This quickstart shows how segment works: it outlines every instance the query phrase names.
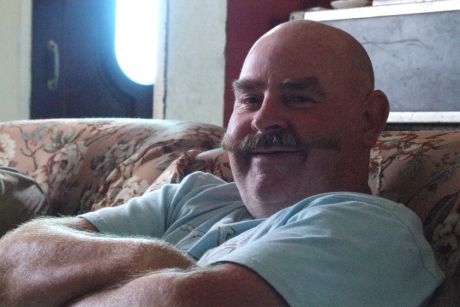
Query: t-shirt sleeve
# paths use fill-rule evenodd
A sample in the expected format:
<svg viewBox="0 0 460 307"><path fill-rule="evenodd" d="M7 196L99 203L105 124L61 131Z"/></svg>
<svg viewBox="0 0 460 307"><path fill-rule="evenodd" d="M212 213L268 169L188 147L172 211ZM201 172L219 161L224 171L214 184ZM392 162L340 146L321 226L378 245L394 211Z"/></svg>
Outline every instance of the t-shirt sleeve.
<svg viewBox="0 0 460 307"><path fill-rule="evenodd" d="M125 204L115 207L108 207L100 209L96 211L87 213L79 216L90 222L102 233L124 236L144 236L157 237L161 236L167 226L168 215L174 210L170 210L169 206L173 197L177 190L177 185L166 185L160 189L131 199Z"/></svg>
<svg viewBox="0 0 460 307"><path fill-rule="evenodd" d="M442 281L443 276L436 264L432 251L424 239L419 220L407 213L407 209L397 204L390 210L359 202L343 202L331 204L323 204L303 210L301 203L270 218L251 231L239 238L240 242L228 242L231 252L210 263L230 262L242 265L257 273L275 288L291 306L411 306L423 303ZM406 221L398 218L401 213L407 216Z"/></svg>
<svg viewBox="0 0 460 307"><path fill-rule="evenodd" d="M193 198L197 194L213 185L222 184L223 181L211 175L200 172L196 172L184 178L180 184L168 184L157 190L129 200L126 204L115 207L111 207L103 208L99 210L79 215L93 224L101 233L105 233L122 236L136 236L161 237L168 228L180 215L182 209L189 199Z"/></svg>

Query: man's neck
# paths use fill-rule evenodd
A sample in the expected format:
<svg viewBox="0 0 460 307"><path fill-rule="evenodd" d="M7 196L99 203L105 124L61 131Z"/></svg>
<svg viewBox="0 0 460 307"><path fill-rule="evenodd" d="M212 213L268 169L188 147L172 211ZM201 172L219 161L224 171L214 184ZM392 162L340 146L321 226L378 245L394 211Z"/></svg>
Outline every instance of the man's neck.
<svg viewBox="0 0 460 307"><path fill-rule="evenodd" d="M268 201L267 200L255 199L250 197L244 198L242 193L242 198L243 202L248 210L254 218L266 218L274 214L299 202L307 198L317 195L326 193L339 192L348 192L368 194L371 195L372 191L367 183L359 186L354 185L349 187L338 187L334 189L325 189L308 192L300 196L287 199L282 199L278 200L272 199Z"/></svg>

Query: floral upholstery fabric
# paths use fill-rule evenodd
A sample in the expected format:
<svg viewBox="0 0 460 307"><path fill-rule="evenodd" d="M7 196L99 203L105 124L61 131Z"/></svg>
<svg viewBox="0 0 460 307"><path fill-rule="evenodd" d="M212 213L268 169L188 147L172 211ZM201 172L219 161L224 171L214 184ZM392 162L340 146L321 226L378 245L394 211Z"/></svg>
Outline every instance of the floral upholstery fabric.
<svg viewBox="0 0 460 307"><path fill-rule="evenodd" d="M460 275L457 271L460 255L459 241L460 235L460 131L421 131L417 132L387 132L383 133L371 155L370 176L370 184L375 194L403 203L417 213L422 220L426 237L433 247L439 263L448 276Z"/></svg>
<svg viewBox="0 0 460 307"><path fill-rule="evenodd" d="M159 188L163 185L169 183L179 183L184 177L193 172L200 171L210 173L225 180L230 183L233 179L227 153L220 148L215 149L209 150L204 152L200 152L196 150L192 150L185 152L176 160L172 162L169 166L154 182L148 189L149 192Z"/></svg>
<svg viewBox="0 0 460 307"><path fill-rule="evenodd" d="M216 126L176 121L129 119L55 119L51 120L39 120L17 121L0 123L0 166L8 166L17 168L34 178L42 188L48 193L54 213L62 215L73 215L107 206L114 206L125 202L133 196L141 195L172 161L179 157L182 152L192 149L204 151L218 146L225 130Z"/></svg>

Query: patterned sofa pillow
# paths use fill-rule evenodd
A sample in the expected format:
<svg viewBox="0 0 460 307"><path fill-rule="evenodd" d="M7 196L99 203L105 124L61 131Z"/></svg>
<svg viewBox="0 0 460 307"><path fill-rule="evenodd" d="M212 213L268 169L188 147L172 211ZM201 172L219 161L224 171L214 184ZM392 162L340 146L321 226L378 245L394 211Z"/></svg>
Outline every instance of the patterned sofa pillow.
<svg viewBox="0 0 460 307"><path fill-rule="evenodd" d="M0 238L8 231L25 222L33 218L44 215L50 215L53 213L46 194L40 187L31 177L27 176L12 168L4 167L0 167Z"/></svg>
<svg viewBox="0 0 460 307"><path fill-rule="evenodd" d="M233 181L233 176L230 167L227 152L219 148L208 150L208 151L201 152L197 150L190 150L184 153L177 159L170 164L165 170L152 184L147 190L147 192L155 190L168 183L178 183L187 175L197 171L207 172L219 177L228 182Z"/></svg>

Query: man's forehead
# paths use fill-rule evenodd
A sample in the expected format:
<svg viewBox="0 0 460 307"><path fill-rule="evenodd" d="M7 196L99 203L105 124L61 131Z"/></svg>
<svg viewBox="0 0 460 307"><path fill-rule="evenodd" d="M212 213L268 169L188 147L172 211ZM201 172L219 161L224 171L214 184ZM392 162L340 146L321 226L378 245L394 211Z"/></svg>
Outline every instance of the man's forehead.
<svg viewBox="0 0 460 307"><path fill-rule="evenodd" d="M294 78L287 78L277 82L275 81L269 81L250 78L241 78L233 82L233 87L234 91L265 89L269 87L277 87L281 89L290 90L298 90L310 88L322 88L321 83L318 77L314 76L304 76L306 77Z"/></svg>

